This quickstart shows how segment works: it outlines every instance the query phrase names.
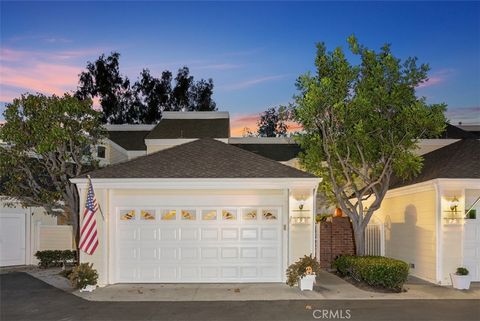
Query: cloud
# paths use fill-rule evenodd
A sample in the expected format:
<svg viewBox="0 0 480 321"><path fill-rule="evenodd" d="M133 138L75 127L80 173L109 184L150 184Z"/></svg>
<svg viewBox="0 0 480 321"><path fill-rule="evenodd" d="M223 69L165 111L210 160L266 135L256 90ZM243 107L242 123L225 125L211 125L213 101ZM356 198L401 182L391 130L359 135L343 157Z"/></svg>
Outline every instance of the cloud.
<svg viewBox="0 0 480 321"><path fill-rule="evenodd" d="M271 75L273 76L268 76L255 78L238 82L237 83L229 84L221 86L221 88L223 88L227 90L239 90L251 87L258 84L273 81L279 80L284 78L288 76L286 75Z"/></svg>
<svg viewBox="0 0 480 321"><path fill-rule="evenodd" d="M219 64L212 64L196 66L197 67L194 66L195 69L200 69L219 70L227 70L240 68L244 65L239 64L221 63Z"/></svg>
<svg viewBox="0 0 480 321"><path fill-rule="evenodd" d="M260 117L260 113L253 113L251 114L239 114L232 117L230 123L230 131L232 137L239 137L243 135L245 128L253 132L257 132L258 127L257 123ZM295 132L300 130L303 128L299 123L291 122L287 122L288 132Z"/></svg>
<svg viewBox="0 0 480 321"><path fill-rule="evenodd" d="M57 51L53 52L16 50L11 48L2 48L0 52L0 101L10 101L14 98L25 92L40 92L48 95L55 94L60 95L64 93L75 89L78 82L78 75L83 69L86 61L94 55L98 55L103 50L99 49L85 49L66 51Z"/></svg>
<svg viewBox="0 0 480 321"><path fill-rule="evenodd" d="M439 84L444 83L447 79L451 77L455 70L451 69L442 69L440 70L435 72L424 82L417 86L417 88L425 88L435 86Z"/></svg>
<svg viewBox="0 0 480 321"><path fill-rule="evenodd" d="M448 108L446 115L447 117L453 125L457 124L460 122L465 125L468 124L473 124L480 125L480 106L475 106L473 107L456 107Z"/></svg>

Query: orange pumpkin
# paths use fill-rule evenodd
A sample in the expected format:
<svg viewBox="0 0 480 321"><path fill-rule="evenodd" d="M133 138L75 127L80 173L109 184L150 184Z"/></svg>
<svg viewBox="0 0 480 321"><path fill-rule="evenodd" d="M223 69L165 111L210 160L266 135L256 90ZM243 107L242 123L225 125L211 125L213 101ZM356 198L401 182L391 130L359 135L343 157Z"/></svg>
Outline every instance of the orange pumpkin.
<svg viewBox="0 0 480 321"><path fill-rule="evenodd" d="M343 215L342 209L338 207L335 209L335 211L334 216L337 217L342 217Z"/></svg>

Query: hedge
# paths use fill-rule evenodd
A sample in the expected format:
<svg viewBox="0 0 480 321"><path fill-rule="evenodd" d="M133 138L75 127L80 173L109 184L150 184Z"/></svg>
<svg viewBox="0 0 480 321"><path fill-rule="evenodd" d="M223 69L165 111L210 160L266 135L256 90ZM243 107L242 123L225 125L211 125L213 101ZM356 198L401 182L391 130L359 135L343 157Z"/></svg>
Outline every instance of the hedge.
<svg viewBox="0 0 480 321"><path fill-rule="evenodd" d="M367 284L374 287L380 287L396 291L401 291L407 279L409 271L409 267L408 264L400 260L378 256L340 256L334 261L333 265L341 276L350 276L356 280Z"/></svg>
<svg viewBox="0 0 480 321"><path fill-rule="evenodd" d="M76 251L70 250L46 250L42 251L36 251L35 256L39 261L39 266L43 268L64 266L63 265L68 262L76 262Z"/></svg>

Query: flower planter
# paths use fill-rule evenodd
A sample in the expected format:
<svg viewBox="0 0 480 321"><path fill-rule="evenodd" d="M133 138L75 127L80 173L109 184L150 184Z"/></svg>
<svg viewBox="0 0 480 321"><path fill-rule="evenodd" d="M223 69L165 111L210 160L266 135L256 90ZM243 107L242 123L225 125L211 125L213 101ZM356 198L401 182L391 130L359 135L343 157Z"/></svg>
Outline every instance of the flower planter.
<svg viewBox="0 0 480 321"><path fill-rule="evenodd" d="M468 290L471 282L470 275L459 275L452 273L449 275L451 276L452 284L455 289Z"/></svg>
<svg viewBox="0 0 480 321"><path fill-rule="evenodd" d="M300 279L298 283L301 291L310 290L308 291L313 291L313 284L315 283L316 275L307 275L301 278Z"/></svg>
<svg viewBox="0 0 480 321"><path fill-rule="evenodd" d="M86 285L86 286L78 291L82 292L91 292L96 289L96 285Z"/></svg>

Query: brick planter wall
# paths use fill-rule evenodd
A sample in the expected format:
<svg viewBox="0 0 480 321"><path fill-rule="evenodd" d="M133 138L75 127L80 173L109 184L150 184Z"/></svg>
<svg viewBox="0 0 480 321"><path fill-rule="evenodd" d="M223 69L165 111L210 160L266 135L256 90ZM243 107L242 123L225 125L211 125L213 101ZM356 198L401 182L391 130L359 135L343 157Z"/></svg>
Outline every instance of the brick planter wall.
<svg viewBox="0 0 480 321"><path fill-rule="evenodd" d="M319 236L320 244L320 265L324 268L330 268L333 261L336 257L342 254L349 255L355 255L355 246L352 226L348 217L333 217L331 222L320 222Z"/></svg>

